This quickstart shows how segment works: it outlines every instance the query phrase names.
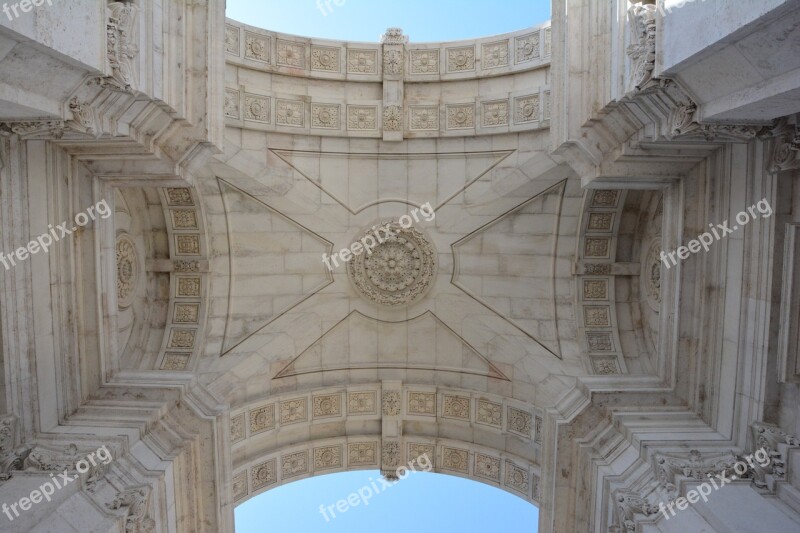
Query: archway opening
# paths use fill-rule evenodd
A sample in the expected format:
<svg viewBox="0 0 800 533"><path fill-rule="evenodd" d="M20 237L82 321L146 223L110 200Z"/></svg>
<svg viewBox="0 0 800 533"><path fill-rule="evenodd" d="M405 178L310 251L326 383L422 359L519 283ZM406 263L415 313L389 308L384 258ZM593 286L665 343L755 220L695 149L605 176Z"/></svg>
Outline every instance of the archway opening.
<svg viewBox="0 0 800 533"><path fill-rule="evenodd" d="M239 505L235 511L237 533L260 533L266 530L341 533L381 531L387 533L415 531L421 533L478 532L516 530L534 533L538 530L538 509L526 500L493 486L461 477L423 472L410 472L404 479L391 483L383 479L377 470L363 470L316 476L286 484L258 495Z"/></svg>
<svg viewBox="0 0 800 533"><path fill-rule="evenodd" d="M269 0L258 2L247 0L227 0L227 17L268 30L310 37L339 40L375 42L387 27L401 27L413 42L434 42L470 39L506 33L537 25L550 19L550 0L506 0L499 2L492 0L465 2L458 0L406 0L402 2L379 2L363 0L320 0L304 2L287 2L283 0Z"/></svg>

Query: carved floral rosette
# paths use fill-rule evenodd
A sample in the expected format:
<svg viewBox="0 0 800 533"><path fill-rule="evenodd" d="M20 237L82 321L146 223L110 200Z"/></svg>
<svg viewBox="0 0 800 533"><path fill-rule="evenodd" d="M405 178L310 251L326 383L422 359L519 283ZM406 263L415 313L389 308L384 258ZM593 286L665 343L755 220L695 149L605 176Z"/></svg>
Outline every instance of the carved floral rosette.
<svg viewBox="0 0 800 533"><path fill-rule="evenodd" d="M390 223L381 227L388 227L392 233L388 235L381 230L379 235L383 241L372 250L355 256L348 264L348 274L352 283L361 295L376 303L388 306L397 306L408 305L421 298L427 291L434 281L437 268L436 252L427 237L420 231L413 227L405 228L397 223ZM364 233L364 238L375 237L375 233L371 229Z"/></svg>

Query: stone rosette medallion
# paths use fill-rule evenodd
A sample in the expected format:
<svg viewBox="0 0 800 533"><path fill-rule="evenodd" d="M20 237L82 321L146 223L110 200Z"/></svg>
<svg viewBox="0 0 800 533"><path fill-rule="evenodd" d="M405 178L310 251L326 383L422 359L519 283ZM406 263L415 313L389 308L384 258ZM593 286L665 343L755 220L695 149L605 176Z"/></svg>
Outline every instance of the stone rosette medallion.
<svg viewBox="0 0 800 533"><path fill-rule="evenodd" d="M420 231L413 227L406 228L398 223L389 223L383 226L389 229L394 234L388 235L381 230L379 234L383 240L370 253L364 252L354 257L348 264L347 272L352 283L361 295L369 300L382 305L394 307L408 305L420 299L426 293L433 283L437 269L436 252L428 238ZM375 229L369 229L362 234L366 238L370 235L375 236Z"/></svg>

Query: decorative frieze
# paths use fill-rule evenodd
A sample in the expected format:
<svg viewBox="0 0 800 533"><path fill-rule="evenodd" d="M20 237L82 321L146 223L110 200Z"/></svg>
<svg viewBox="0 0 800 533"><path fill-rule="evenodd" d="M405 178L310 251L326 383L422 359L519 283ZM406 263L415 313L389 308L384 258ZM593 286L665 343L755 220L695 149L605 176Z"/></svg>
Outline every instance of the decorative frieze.
<svg viewBox="0 0 800 533"><path fill-rule="evenodd" d="M347 464L351 466L370 466L378 464L378 442L352 442L347 445Z"/></svg>
<svg viewBox="0 0 800 533"><path fill-rule="evenodd" d="M514 99L515 103L515 124L523 124L532 122L536 122L540 120L540 96L536 94L527 96L519 97Z"/></svg>
<svg viewBox="0 0 800 533"><path fill-rule="evenodd" d="M300 101L286 100L278 99L276 106L276 124L281 126L300 127L304 127L305 123L305 107L304 103Z"/></svg>
<svg viewBox="0 0 800 533"><path fill-rule="evenodd" d="M270 53L270 38L265 36L245 31L245 58L266 63L268 64L271 62Z"/></svg>
<svg viewBox="0 0 800 533"><path fill-rule="evenodd" d="M337 393L336 394L322 395L316 395L312 396L312 415L314 419L337 417L342 414L341 403L341 394Z"/></svg>
<svg viewBox="0 0 800 533"><path fill-rule="evenodd" d="M444 469L467 474L469 471L469 451L465 449L454 448L446 446L442 446L442 468Z"/></svg>
<svg viewBox="0 0 800 533"><path fill-rule="evenodd" d="M520 36L515 38L515 63L519 64L535 60L540 57L540 34L538 31L526 35Z"/></svg>
<svg viewBox="0 0 800 533"><path fill-rule="evenodd" d="M447 65L447 73L455 73L471 71L475 70L475 46L465 46L463 47L450 48L446 49Z"/></svg>
<svg viewBox="0 0 800 533"><path fill-rule="evenodd" d="M378 61L378 54L377 50L356 49L347 49L347 70L348 74L370 74L374 75L378 73L377 65Z"/></svg>
<svg viewBox="0 0 800 533"><path fill-rule="evenodd" d="M320 104L312 103L311 105L312 127L316 128L331 129L339 130L340 128L341 106L337 104Z"/></svg>
<svg viewBox="0 0 800 533"><path fill-rule="evenodd" d="M485 399L478 399L476 406L476 419L477 423L502 428L502 405Z"/></svg>
<svg viewBox="0 0 800 533"><path fill-rule="evenodd" d="M474 458L474 471L475 475L487 479L498 482L500 481L500 468L501 462L499 458L493 457L485 454L475 453Z"/></svg>
<svg viewBox="0 0 800 533"><path fill-rule="evenodd" d="M224 115L229 118L238 119L240 118L240 91L233 89L226 88L224 95Z"/></svg>
<svg viewBox="0 0 800 533"><path fill-rule="evenodd" d="M343 465L342 457L343 459L342 449L342 445L334 445L328 446L314 448L314 470L321 470L341 468Z"/></svg>
<svg viewBox="0 0 800 533"><path fill-rule="evenodd" d="M282 479L284 480L303 475L309 473L308 452L306 450L288 454L281 457L281 467Z"/></svg>
<svg viewBox="0 0 800 533"><path fill-rule="evenodd" d="M491 127L504 126L509 124L509 104L507 100L497 100L497 101L482 102L482 123L484 127Z"/></svg>
<svg viewBox="0 0 800 533"><path fill-rule="evenodd" d="M508 406L508 431L527 438L531 438L532 424L532 416L530 413Z"/></svg>
<svg viewBox="0 0 800 533"><path fill-rule="evenodd" d="M383 127L385 131L397 131L399 132L403 130L403 116L402 107L398 105L390 105L384 107Z"/></svg>
<svg viewBox="0 0 800 533"><path fill-rule="evenodd" d="M488 69L504 67L509 66L509 43L506 39L502 41L482 44L482 69Z"/></svg>
<svg viewBox="0 0 800 533"><path fill-rule="evenodd" d="M225 48L227 53L238 56L240 55L240 29L237 27L226 23L225 40Z"/></svg>
<svg viewBox="0 0 800 533"><path fill-rule="evenodd" d="M410 73L413 75L438 74L440 70L439 61L440 53L439 49L434 49L430 50L410 50Z"/></svg>
<svg viewBox="0 0 800 533"><path fill-rule="evenodd" d="M277 65L280 66L299 69L305 69L306 59L306 47L304 44L278 39L276 47L277 53Z"/></svg>
<svg viewBox="0 0 800 533"><path fill-rule="evenodd" d="M376 404L377 402L377 391L364 391L362 392L352 392L348 393L348 415L354 415L377 414Z"/></svg>
<svg viewBox="0 0 800 533"><path fill-rule="evenodd" d="M255 466L251 469L250 474L253 491L256 491L268 486L275 484L278 480L277 473L277 459L271 459Z"/></svg>
<svg viewBox="0 0 800 533"><path fill-rule="evenodd" d="M385 416L399 416L401 412L401 395L400 391L392 390L383 391L382 398L382 411Z"/></svg>
<svg viewBox="0 0 800 533"><path fill-rule="evenodd" d="M506 459L505 462L505 478L504 485L527 496L530 496L530 474L528 470L517 465L511 461Z"/></svg>
<svg viewBox="0 0 800 533"><path fill-rule="evenodd" d="M464 420L469 420L470 416L470 398L466 396L443 394L442 417Z"/></svg>
<svg viewBox="0 0 800 533"><path fill-rule="evenodd" d="M236 443L242 441L245 437L245 413L241 413L231 417L230 428L230 439L231 443Z"/></svg>
<svg viewBox="0 0 800 533"><path fill-rule="evenodd" d="M410 106L410 114L409 129L419 131L439 131L439 110L438 106Z"/></svg>
<svg viewBox="0 0 800 533"><path fill-rule="evenodd" d="M348 462L349 466L377 466L377 442L356 442L348 444Z"/></svg>
<svg viewBox="0 0 800 533"><path fill-rule="evenodd" d="M304 398L298 398L286 400L280 402L280 425L287 425L305 421L308 421L307 398L303 397Z"/></svg>
<svg viewBox="0 0 800 533"><path fill-rule="evenodd" d="M413 415L432 416L436 415L436 393L418 392L408 392L408 414Z"/></svg>
<svg viewBox="0 0 800 533"><path fill-rule="evenodd" d="M163 360L160 369L168 371L182 371L187 369L191 355L187 353L181 353L165 352Z"/></svg>
<svg viewBox="0 0 800 533"><path fill-rule="evenodd" d="M253 435L266 431L274 429L276 427L275 404L272 404L265 406L249 411L249 422L250 434Z"/></svg>
<svg viewBox="0 0 800 533"><path fill-rule="evenodd" d="M363 106L347 105L347 126L348 130L362 131L377 130L377 116L378 110L377 106Z"/></svg>
<svg viewBox="0 0 800 533"><path fill-rule="evenodd" d="M340 57L341 51L339 48L319 46L311 46L311 70L323 72L328 72L339 73L341 69L341 61Z"/></svg>
<svg viewBox="0 0 800 533"><path fill-rule="evenodd" d="M269 97L245 93L244 112L244 118L247 120L256 122L269 123L271 119L271 100Z"/></svg>
<svg viewBox="0 0 800 533"><path fill-rule="evenodd" d="M446 126L448 130L461 129L470 129L475 127L475 104L459 104L457 105L450 105L446 106Z"/></svg>

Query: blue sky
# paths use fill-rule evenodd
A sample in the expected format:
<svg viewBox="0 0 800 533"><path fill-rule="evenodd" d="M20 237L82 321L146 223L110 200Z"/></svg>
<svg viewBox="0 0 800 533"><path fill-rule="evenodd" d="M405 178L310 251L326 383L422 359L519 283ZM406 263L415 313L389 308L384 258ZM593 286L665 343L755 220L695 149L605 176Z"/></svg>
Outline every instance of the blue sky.
<svg viewBox="0 0 800 533"><path fill-rule="evenodd" d="M534 506L514 495L482 483L447 475L419 472L409 474L407 478L388 488L382 488L378 480L381 474L377 471L355 471L314 477L278 487L253 498L236 508L236 533L261 533L268 531L283 533L375 533L477 533L513 531L537 532L538 511ZM372 486L373 481L380 492L369 499L367 507L360 503L342 513L334 510L337 516L333 518L328 511L328 522L318 507L332 505L365 487Z"/></svg>
<svg viewBox="0 0 800 533"><path fill-rule="evenodd" d="M327 522L319 510L320 505L331 505L373 482L380 488L378 471L360 471L314 477L279 487L255 497L236 508L236 533L261 533L265 531L314 533L356 533L380 531L384 533L479 533L510 530L537 531L538 509L510 493L481 483L442 474L416 473L372 498L368 506L354 507ZM513 31L540 24L550 18L550 0L500 0L480 1L458 0L343 0L330 0L330 9L320 9L316 0L227 0L227 16L250 25L275 31L312 37L354 41L376 42L387 27L401 27L413 42L446 41L486 36Z"/></svg>
<svg viewBox="0 0 800 533"><path fill-rule="evenodd" d="M312 37L357 41L376 42L387 27L401 27L413 42L423 42L465 39L510 32L539 24L550 19L550 0L374 0L330 0L328 10L322 1L322 10L315 0L227 0L227 16L250 25L275 31Z"/></svg>

